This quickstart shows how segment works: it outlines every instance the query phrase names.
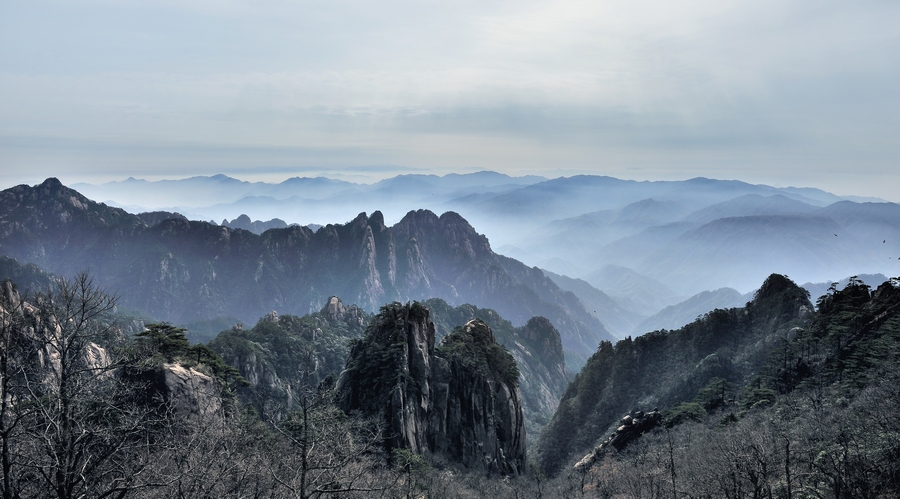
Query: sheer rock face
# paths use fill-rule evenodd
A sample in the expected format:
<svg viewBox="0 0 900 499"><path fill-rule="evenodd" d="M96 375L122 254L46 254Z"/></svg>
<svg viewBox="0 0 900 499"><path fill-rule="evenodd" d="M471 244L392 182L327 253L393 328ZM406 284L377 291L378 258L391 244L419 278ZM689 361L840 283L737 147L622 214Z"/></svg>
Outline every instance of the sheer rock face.
<svg viewBox="0 0 900 499"><path fill-rule="evenodd" d="M435 351L435 329L427 309L417 304L409 305L394 304L385 307L373 321L365 338L353 347L347 366L339 379L336 396L338 405L346 412L356 411L381 418L387 427L385 446L389 452L395 448L409 449L414 452L440 454L467 467L508 474L518 474L526 472L524 418L518 386L503 381L500 376L477 371L458 360L443 358ZM493 344L490 328L479 321L471 321L462 334L487 334Z"/></svg>
<svg viewBox="0 0 900 499"><path fill-rule="evenodd" d="M557 407L561 395L568 385L569 377L565 370L565 362L560 335L550 321L543 317L533 317L520 330L520 339L507 347L516 360L521 372L520 381L526 404L533 412L544 413L550 418Z"/></svg>

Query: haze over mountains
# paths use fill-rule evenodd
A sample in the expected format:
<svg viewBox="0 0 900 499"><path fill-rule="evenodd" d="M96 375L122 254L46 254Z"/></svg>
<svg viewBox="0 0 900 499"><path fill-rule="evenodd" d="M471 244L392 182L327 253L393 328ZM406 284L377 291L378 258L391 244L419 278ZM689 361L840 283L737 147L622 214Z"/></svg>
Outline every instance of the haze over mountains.
<svg viewBox="0 0 900 499"><path fill-rule="evenodd" d="M222 175L152 182L133 179L99 185L78 184L74 187L95 200L105 200L134 212L167 209L200 220L232 220L227 225L261 231L270 226L344 223L362 212L380 211L388 224L399 221L410 210L426 208L438 213L453 210L486 235L497 252L564 277L581 280L589 286L562 286L557 276L555 283L575 293L594 312L598 290L612 300L595 315L618 337L634 333L640 321L700 293L729 288L744 296L772 272L781 272L800 282L829 282L860 273L900 274L900 205L870 199L842 197L816 189L797 187L782 188L703 178L680 181L638 182L595 176L548 179L540 177L513 177L488 171L463 175L402 175L369 185L324 178L293 178L277 184L245 182ZM734 298L709 305L734 306Z"/></svg>
<svg viewBox="0 0 900 499"><path fill-rule="evenodd" d="M183 323L233 316L249 324L273 309L300 315L320 310L329 296L340 296L372 312L387 302L441 298L456 306L468 302L495 309L518 326L535 316L546 317L560 330L568 358L576 365L588 356L600 340L612 338L598 319L587 312L575 296L560 289L539 270L493 252L487 239L455 212L438 215L426 210L411 211L398 223L388 228L380 212L362 213L346 224L330 224L314 232L303 225L269 230L262 235L159 212L135 215L90 200L52 178L36 187L20 186L0 192L0 253L64 276L88 269L104 287L120 291L121 304L160 320Z"/></svg>
<svg viewBox="0 0 900 499"><path fill-rule="evenodd" d="M118 295L109 301L110 324L123 324L121 334L104 338L151 357L131 359L146 375L161 379L176 416L237 403L277 426L276 413L300 415L313 402L336 416L327 426L344 439L365 428L345 429L338 422L380 421L389 431L372 441L383 446L386 460L439 456L466 470L522 476L533 461L551 477L556 496L572 496L577 481L634 473L623 459L664 449L660 428L670 429L668 460L635 482L658 484L666 465L691 487L717 488L689 464L713 451L697 449L690 420L721 436L699 441L745 441L743 434L787 414L785 454L778 439L762 462L758 453L703 464L723 476L735 476L727 467L758 463L766 469L784 469L785 480L821 490L822 477L798 479L788 464L828 452L844 433L812 438L806 432L833 432L844 427L824 420L809 425L811 409L799 402L779 407L779 400L804 400L827 384L823 407L838 420L871 421L884 411L867 409L875 400L892 400L859 389L892 390L900 335L900 279L857 271L892 266L868 260L896 247L898 204L843 201L821 206L786 195L746 194L699 208L692 198L714 198L715 193L683 191L678 200L648 198L547 223L526 203L506 213L479 212L485 225L518 233L523 246L558 255L549 262L594 269L574 277L529 265L494 251L489 239L457 212L414 209L390 225L381 211L360 212L349 221L317 226L282 219L256 220L245 214L219 224L164 211L133 213L91 200L52 177L35 186L20 185L0 192L0 275L5 323L26 335L43 330L18 326L45 323L28 315L54 301L34 292L68 286L48 275L78 275L87 287L99 286ZM855 274L841 281L811 280L801 288L785 275L771 273L755 293L722 286L688 295L687 290L751 275L773 266L790 267L794 275ZM858 436L874 467L896 462L895 429L871 439L863 425ZM206 345L190 345L186 331L159 320L182 325L206 323L215 330ZM406 177L395 186L392 207L402 206L426 180ZM895 465L873 474L886 491L900 474ZM498 183L496 198L535 188L544 182L521 187ZM77 356L111 347L86 343ZM613 478L609 490L623 489L628 478ZM723 183L723 192L746 189L746 184ZM193 378L205 380L205 393L192 388ZM534 237L547 227L559 229L543 239ZM608 257L618 252L633 265ZM671 449L693 447L684 457ZM228 420L241 432L241 417ZM832 394L841 383L841 399Z"/></svg>

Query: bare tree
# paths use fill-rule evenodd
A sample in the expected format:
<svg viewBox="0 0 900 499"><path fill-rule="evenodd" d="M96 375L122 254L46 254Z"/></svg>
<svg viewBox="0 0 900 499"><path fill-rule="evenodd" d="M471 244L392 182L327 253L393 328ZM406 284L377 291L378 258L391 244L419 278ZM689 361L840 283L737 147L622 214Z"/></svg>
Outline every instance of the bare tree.
<svg viewBox="0 0 900 499"><path fill-rule="evenodd" d="M130 490L151 485L139 480L141 470L151 459L149 451L156 437L149 429L160 417L158 411L134 403L135 386L125 382L116 372L122 366L114 353L100 345L109 344L120 334L108 315L115 309L116 298L101 291L87 274L83 273L70 280L58 280L53 289L35 296L29 306L20 302L3 326L4 353L0 357L4 401L2 406L4 458L15 459L15 466L4 467L4 493L7 497L24 496L65 498L91 496L98 497L122 497Z"/></svg>
<svg viewBox="0 0 900 499"><path fill-rule="evenodd" d="M22 421L31 412L21 407L17 396L20 392L23 370L22 359L26 350L21 332L25 326L26 303L20 298L12 283L8 280L0 283L0 471L2 471L2 491L4 499L10 499L18 495L17 471L15 467Z"/></svg>
<svg viewBox="0 0 900 499"><path fill-rule="evenodd" d="M373 469L384 463L382 426L376 422L346 415L333 404L333 380L327 378L317 385L312 384L318 367L316 348L312 346L300 354L299 374L293 386L293 410L281 418L271 415L268 419L282 438L282 444L287 446L279 467L271 471L274 480L296 497L303 499L359 493L370 493L384 489L388 474L373 473Z"/></svg>

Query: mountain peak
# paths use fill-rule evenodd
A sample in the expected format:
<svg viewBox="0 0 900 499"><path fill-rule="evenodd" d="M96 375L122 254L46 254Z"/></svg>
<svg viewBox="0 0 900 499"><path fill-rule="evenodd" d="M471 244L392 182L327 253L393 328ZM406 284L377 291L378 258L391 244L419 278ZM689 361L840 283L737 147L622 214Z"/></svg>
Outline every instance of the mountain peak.
<svg viewBox="0 0 900 499"><path fill-rule="evenodd" d="M748 307L754 314L784 321L804 317L815 310L809 298L809 292L795 283L786 276L778 274L771 274L756 293L752 302L748 303Z"/></svg>
<svg viewBox="0 0 900 499"><path fill-rule="evenodd" d="M62 183L55 177L48 177L44 182L39 185L39 187L56 189L62 187L64 187Z"/></svg>
<svg viewBox="0 0 900 499"><path fill-rule="evenodd" d="M384 217L381 211L377 210L373 212L369 218L369 223L379 226L384 226Z"/></svg>
<svg viewBox="0 0 900 499"><path fill-rule="evenodd" d="M785 276L772 273L765 281L756 294L756 299L763 300L782 293L793 288L799 288L795 283Z"/></svg>

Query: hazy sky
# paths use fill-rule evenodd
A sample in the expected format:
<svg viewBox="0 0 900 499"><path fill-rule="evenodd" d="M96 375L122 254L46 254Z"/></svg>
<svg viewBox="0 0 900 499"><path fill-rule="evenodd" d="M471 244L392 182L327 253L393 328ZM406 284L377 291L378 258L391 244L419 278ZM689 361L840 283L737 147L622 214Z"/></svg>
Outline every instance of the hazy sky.
<svg viewBox="0 0 900 499"><path fill-rule="evenodd" d="M402 172L463 172L490 169L511 174L564 175L594 173L632 179L680 179L702 176L772 184L820 187L838 194L872 195L900 202L900 1L761 0L419 1L121 0L0 1L0 183L1 187L56 176L67 182L225 173L244 179L273 180L324 173L350 179L377 178Z"/></svg>

